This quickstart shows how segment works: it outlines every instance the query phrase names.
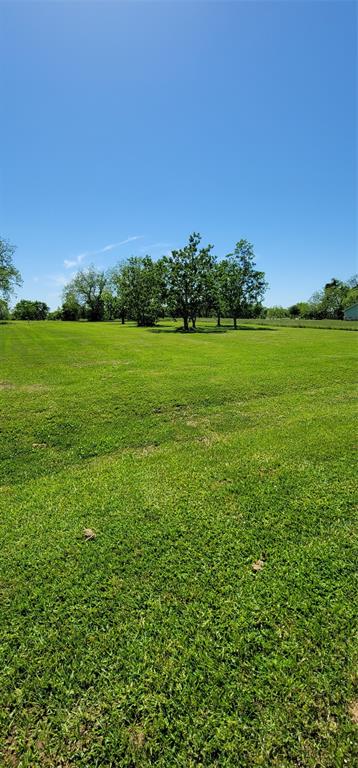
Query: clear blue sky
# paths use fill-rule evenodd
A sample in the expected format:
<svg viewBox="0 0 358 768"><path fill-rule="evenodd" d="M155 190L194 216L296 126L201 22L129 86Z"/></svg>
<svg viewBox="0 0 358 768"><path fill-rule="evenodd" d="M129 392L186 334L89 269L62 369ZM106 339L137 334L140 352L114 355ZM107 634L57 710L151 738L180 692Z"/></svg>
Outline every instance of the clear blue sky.
<svg viewBox="0 0 358 768"><path fill-rule="evenodd" d="M201 231L204 240L214 243L217 256L225 255L242 236L251 240L271 286L265 304L287 303L306 298L332 276L346 278L356 270L356 38L356 3L347 1L215 2L3 2L0 6L1 43L0 50L1 105L0 136L1 165L0 233L17 245L16 262L25 280L18 297L45 299L53 309L58 304L62 286L80 263L106 267L133 253L157 256L183 244L191 230Z"/></svg>

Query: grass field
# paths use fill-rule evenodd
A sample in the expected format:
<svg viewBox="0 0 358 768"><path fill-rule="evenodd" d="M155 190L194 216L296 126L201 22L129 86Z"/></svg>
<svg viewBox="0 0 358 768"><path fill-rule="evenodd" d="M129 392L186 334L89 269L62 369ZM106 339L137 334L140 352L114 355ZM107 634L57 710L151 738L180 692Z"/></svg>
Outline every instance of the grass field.
<svg viewBox="0 0 358 768"><path fill-rule="evenodd" d="M354 510L354 391L356 339L354 332L269 326L217 333L177 334L169 322L151 330L113 324L17 323L0 325L1 479L1 659L0 670L2 754L0 766L64 768L68 766L190 768L270 768L337 768L356 765L357 673L357 546ZM85 541L83 527L94 529L97 538ZM261 559L262 569L254 573L252 563Z"/></svg>
<svg viewBox="0 0 358 768"><path fill-rule="evenodd" d="M267 318L263 319L246 319L242 321L245 324L265 326L282 326L296 328L303 328L301 327L312 328L329 329L358 331L358 322L356 321L335 320L325 319L318 320L282 318ZM230 321L224 321L225 323Z"/></svg>

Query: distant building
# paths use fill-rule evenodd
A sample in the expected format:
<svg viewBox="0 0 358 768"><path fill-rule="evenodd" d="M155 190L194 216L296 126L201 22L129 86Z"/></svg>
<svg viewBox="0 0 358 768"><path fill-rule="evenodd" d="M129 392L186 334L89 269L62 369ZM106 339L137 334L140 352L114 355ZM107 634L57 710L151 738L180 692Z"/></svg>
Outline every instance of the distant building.
<svg viewBox="0 0 358 768"><path fill-rule="evenodd" d="M355 303L349 307L344 310L344 319L347 320L358 320L358 303Z"/></svg>

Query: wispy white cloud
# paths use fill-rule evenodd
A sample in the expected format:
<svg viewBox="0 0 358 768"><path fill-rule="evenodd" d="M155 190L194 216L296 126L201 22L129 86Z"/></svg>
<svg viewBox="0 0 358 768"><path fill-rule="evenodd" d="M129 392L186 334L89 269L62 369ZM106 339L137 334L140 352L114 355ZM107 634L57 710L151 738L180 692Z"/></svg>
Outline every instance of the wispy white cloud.
<svg viewBox="0 0 358 768"><path fill-rule="evenodd" d="M72 260L65 259L64 261L64 265L66 269L68 269L72 267L80 266L80 265L89 254L87 252L83 253L82 253L77 256Z"/></svg>
<svg viewBox="0 0 358 768"><path fill-rule="evenodd" d="M130 236L123 240L116 243L111 243L97 250L91 251L87 251L78 255L72 259L64 259L64 265L66 269L80 266L81 264L86 258L91 257L104 253L109 252L116 248L137 240L142 239L145 235L138 235L134 236Z"/></svg>
<svg viewBox="0 0 358 768"><path fill-rule="evenodd" d="M104 253L108 251L110 251L117 247L118 244L111 244L107 245L101 249L93 253L99 254L100 253Z"/></svg>
<svg viewBox="0 0 358 768"><path fill-rule="evenodd" d="M102 253L113 250L114 249L121 246L137 240L141 239L145 236L143 235L138 235L136 236L132 236L128 237L124 240L119 242L110 244L97 251L94 252L93 255Z"/></svg>

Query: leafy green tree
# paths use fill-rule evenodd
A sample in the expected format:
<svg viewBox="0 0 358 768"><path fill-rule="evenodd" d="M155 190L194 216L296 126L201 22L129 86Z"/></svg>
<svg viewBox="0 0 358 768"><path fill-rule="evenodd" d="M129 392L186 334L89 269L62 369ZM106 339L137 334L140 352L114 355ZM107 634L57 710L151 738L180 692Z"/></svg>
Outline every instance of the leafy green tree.
<svg viewBox="0 0 358 768"><path fill-rule="evenodd" d="M7 240L0 238L0 295L5 300L9 299L11 295L14 291L16 286L22 285L22 281L20 273L13 263L13 257L15 250L15 246L11 245Z"/></svg>
<svg viewBox="0 0 358 768"><path fill-rule="evenodd" d="M9 319L10 315L9 309L6 301L5 300L0 298L0 321L3 321Z"/></svg>
<svg viewBox="0 0 358 768"><path fill-rule="evenodd" d="M139 326L153 326L162 312L164 285L164 266L162 261L154 262L149 256L139 257L134 256L129 258L127 262L118 267L117 275L112 277L117 287L118 306L122 309L123 313L135 320Z"/></svg>
<svg viewBox="0 0 358 768"><path fill-rule="evenodd" d="M56 308L58 309L49 312L47 319L50 320L54 320L58 321L62 319L61 308Z"/></svg>
<svg viewBox="0 0 358 768"><path fill-rule="evenodd" d="M103 294L107 284L107 278L105 272L97 269L92 265L85 269L79 271L75 276L65 287L63 293L63 303L67 305L69 296L74 297L83 310L87 318L92 321L98 321L103 320L105 308Z"/></svg>
<svg viewBox="0 0 358 768"><path fill-rule="evenodd" d="M22 300L16 304L14 309L13 314L14 319L23 320L43 320L47 319L49 312L49 308L46 303L40 301Z"/></svg>
<svg viewBox="0 0 358 768"><path fill-rule="evenodd" d="M255 266L253 246L246 240L242 239L236 245L234 252L226 257L222 263L222 279L221 286L222 297L228 309L230 316L233 318L234 328L237 329L237 318L246 316L253 306L260 302L264 295L267 285L264 272L256 270Z"/></svg>
<svg viewBox="0 0 358 768"><path fill-rule="evenodd" d="M127 288L125 275L123 271L126 263L122 263L111 269L108 273L108 290L110 291L113 298L114 306L114 316L120 318L123 325L128 315L127 292L126 288Z"/></svg>
<svg viewBox="0 0 358 768"><path fill-rule="evenodd" d="M345 297L343 301L343 308L345 309L349 307L358 302L358 275L355 275L347 281L347 287L348 289Z"/></svg>
<svg viewBox="0 0 358 768"><path fill-rule="evenodd" d="M104 303L104 320L114 320L120 317L120 311L118 299L107 282L107 286L104 290L102 295Z"/></svg>
<svg viewBox="0 0 358 768"><path fill-rule="evenodd" d="M66 286L64 293L64 300L60 309L60 316L62 320L67 321L76 321L80 319L80 317L84 315L84 312L80 303L75 293L73 292Z"/></svg>
<svg viewBox="0 0 358 768"><path fill-rule="evenodd" d="M167 269L167 288L168 304L172 315L183 317L184 332L189 331L189 321L193 322L191 327L196 327L196 320L212 291L212 272L214 264L214 258L211 253L213 246L209 245L204 248L199 248L201 236L194 232L189 238L187 245L181 249L172 251L170 256L164 258Z"/></svg>
<svg viewBox="0 0 358 768"><path fill-rule="evenodd" d="M221 320L227 313L227 307L224 295L224 286L226 271L225 261L222 260L214 263L210 273L210 305L217 317L217 326L221 327Z"/></svg>
<svg viewBox="0 0 358 768"><path fill-rule="evenodd" d="M324 287L320 308L325 317L329 317L337 319L343 318L344 302L347 292L347 288L346 284L336 278L332 278Z"/></svg>
<svg viewBox="0 0 358 768"><path fill-rule="evenodd" d="M341 281L336 278L332 278L321 290L314 293L309 302L310 308L309 313L310 317L319 319L324 318L335 319L339 319L343 318L345 302L349 289L348 284Z"/></svg>
<svg viewBox="0 0 358 768"><path fill-rule="evenodd" d="M298 303L297 303L293 305L291 305L288 309L288 313L291 318L296 318L300 316L300 308Z"/></svg>
<svg viewBox="0 0 358 768"><path fill-rule="evenodd" d="M245 316L248 318L260 318L266 316L263 314L264 310L263 306L260 300L259 302L255 302L247 307L246 310Z"/></svg>
<svg viewBox="0 0 358 768"><path fill-rule="evenodd" d="M267 308L266 317L269 318L282 318L289 317L290 315L289 311L285 308L279 305L270 307Z"/></svg>
<svg viewBox="0 0 358 768"><path fill-rule="evenodd" d="M313 294L308 302L298 302L289 308L290 316L315 319L339 319L343 318L345 308L353 304L358 301L358 276L355 275L345 282L333 277L322 289L317 291Z"/></svg>
<svg viewBox="0 0 358 768"><path fill-rule="evenodd" d="M290 306L288 309L289 316L292 318L307 318L311 317L312 308L310 302L298 302L295 304Z"/></svg>

